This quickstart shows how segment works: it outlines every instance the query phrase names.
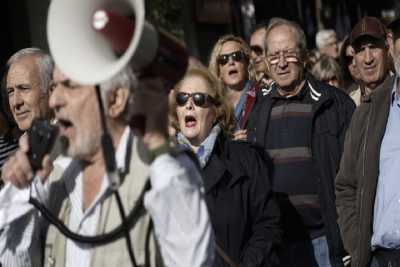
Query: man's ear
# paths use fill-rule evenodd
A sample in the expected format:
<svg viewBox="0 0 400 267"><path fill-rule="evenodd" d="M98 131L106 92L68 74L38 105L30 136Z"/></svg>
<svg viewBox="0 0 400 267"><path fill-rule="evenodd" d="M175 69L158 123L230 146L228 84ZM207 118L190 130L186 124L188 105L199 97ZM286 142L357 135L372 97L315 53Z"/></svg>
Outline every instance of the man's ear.
<svg viewBox="0 0 400 267"><path fill-rule="evenodd" d="M128 102L129 94L129 90L126 88L122 87L118 87L110 92L107 97L108 113L109 116L113 118L118 118L123 112Z"/></svg>
<svg viewBox="0 0 400 267"><path fill-rule="evenodd" d="M269 74L270 72L271 74L271 69L269 68L271 68L269 64L269 62L265 56L264 60L266 67L266 68Z"/></svg>

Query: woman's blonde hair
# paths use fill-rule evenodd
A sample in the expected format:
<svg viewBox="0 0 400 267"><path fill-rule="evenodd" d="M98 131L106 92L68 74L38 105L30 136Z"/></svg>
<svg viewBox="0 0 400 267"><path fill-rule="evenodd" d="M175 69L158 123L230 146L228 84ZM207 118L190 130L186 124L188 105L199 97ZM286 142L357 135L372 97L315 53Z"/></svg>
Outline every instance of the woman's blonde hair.
<svg viewBox="0 0 400 267"><path fill-rule="evenodd" d="M248 73L253 73L252 66L250 63L250 55L251 51L250 48L246 42L241 38L240 37L229 34L229 35L222 36L216 43L214 46L210 55L209 64L208 69L209 67L209 71L219 79L219 65L217 61L218 57L221 53L222 47L225 43L231 41L235 42L239 44L247 59L247 67L248 75L250 74Z"/></svg>
<svg viewBox="0 0 400 267"><path fill-rule="evenodd" d="M190 67L180 82L176 84L170 95L169 100L169 115L170 125L178 131L180 131L176 110L177 106L176 100L176 96L180 89L184 80L190 77L199 77L205 80L208 85L208 94L214 99L215 103L212 107L215 109L216 117L216 122L218 122L220 126L223 131L227 136L231 137L234 129L234 120L233 111L232 107L228 103L222 83L211 73L205 68L199 67Z"/></svg>

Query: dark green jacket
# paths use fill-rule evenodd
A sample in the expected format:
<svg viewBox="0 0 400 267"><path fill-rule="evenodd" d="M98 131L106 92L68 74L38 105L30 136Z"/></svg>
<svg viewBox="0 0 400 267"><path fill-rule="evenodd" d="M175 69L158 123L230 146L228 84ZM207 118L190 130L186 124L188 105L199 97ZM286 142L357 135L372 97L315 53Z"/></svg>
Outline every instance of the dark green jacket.
<svg viewBox="0 0 400 267"><path fill-rule="evenodd" d="M373 214L377 182L379 171L379 161L381 142L385 132L389 112L390 102L390 97L394 81L394 77L388 77L368 98L363 99L363 103L359 106L354 114L347 133L344 146L344 152L341 161L340 170L336 179L336 203L339 217L338 221L346 250L352 255L352 267L364 267L369 266L371 251L371 243L373 219Z"/></svg>

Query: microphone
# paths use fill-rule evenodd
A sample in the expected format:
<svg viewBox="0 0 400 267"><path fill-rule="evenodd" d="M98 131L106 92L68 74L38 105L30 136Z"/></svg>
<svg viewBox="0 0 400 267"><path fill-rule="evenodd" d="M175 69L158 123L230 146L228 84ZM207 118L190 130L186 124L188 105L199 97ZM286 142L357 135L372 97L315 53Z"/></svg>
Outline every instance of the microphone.
<svg viewBox="0 0 400 267"><path fill-rule="evenodd" d="M46 154L48 154L51 161L53 161L61 154L65 152L68 147L68 140L66 137L58 135L58 127L52 124L47 120L39 119L35 119L32 123L31 128L27 132L28 136L29 150L27 154L30 163L33 170L36 171L42 168L42 161Z"/></svg>

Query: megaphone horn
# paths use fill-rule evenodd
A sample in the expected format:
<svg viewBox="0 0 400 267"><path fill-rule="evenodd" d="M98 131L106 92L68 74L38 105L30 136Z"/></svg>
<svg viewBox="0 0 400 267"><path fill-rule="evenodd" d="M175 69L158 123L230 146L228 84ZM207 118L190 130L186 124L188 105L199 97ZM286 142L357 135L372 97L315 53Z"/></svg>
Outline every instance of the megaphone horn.
<svg viewBox="0 0 400 267"><path fill-rule="evenodd" d="M111 46L115 53L120 54L124 53L128 49L129 45L134 33L134 26L131 21L126 16L122 16L106 10L102 10L95 11L93 18L93 28L100 33L102 33L109 41Z"/></svg>
<svg viewBox="0 0 400 267"><path fill-rule="evenodd" d="M50 50L57 65L70 79L85 84L96 84L106 81L112 77L128 64L132 67L134 71L142 75L150 75L161 76L171 84L176 82L182 77L186 70L188 62L188 56L183 45L169 34L161 30L157 30L149 23L145 21L143 0L56 0L52 0L50 4L47 27L48 38Z"/></svg>

